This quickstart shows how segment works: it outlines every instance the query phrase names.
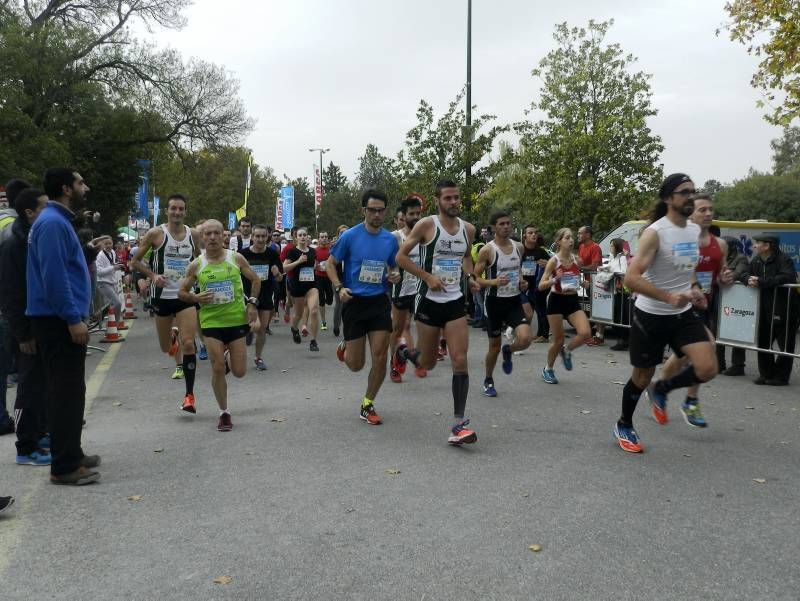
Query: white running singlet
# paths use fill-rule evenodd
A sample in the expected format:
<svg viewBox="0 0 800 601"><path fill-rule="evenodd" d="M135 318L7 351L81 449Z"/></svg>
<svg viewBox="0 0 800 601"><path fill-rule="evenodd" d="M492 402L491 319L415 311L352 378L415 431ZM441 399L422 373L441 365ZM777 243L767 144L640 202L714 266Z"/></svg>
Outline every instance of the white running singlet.
<svg viewBox="0 0 800 601"><path fill-rule="evenodd" d="M435 302L442 303L453 301L462 297L462 261L469 247L464 221L458 218L458 231L454 234L447 233L436 214L432 218L436 229L433 239L426 244L420 243L420 252L423 270L442 279L444 283L444 289L436 291L430 290L422 279L419 283L418 294Z"/></svg>

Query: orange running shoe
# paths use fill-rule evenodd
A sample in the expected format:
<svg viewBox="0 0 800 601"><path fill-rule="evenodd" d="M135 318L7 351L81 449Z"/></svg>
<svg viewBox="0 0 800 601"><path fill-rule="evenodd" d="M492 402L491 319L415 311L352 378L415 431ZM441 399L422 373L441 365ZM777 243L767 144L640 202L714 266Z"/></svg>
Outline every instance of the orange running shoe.
<svg viewBox="0 0 800 601"><path fill-rule="evenodd" d="M178 338L179 331L177 327L172 327L170 334L171 342L170 347L168 352L169 356L173 356L177 355L178 351Z"/></svg>
<svg viewBox="0 0 800 601"><path fill-rule="evenodd" d="M643 448L633 427L627 427L616 423L613 429L613 433L620 447L625 451L631 453L643 453Z"/></svg>
<svg viewBox="0 0 800 601"><path fill-rule="evenodd" d="M651 406L651 412L653 417L659 424L664 425L668 423L667 402L667 395L657 392L656 388L654 383L651 383L646 390Z"/></svg>
<svg viewBox="0 0 800 601"><path fill-rule="evenodd" d="M367 404L362 406L360 412L360 418L366 422L370 425L379 425L383 422L380 417L376 412L372 403Z"/></svg>
<svg viewBox="0 0 800 601"><path fill-rule="evenodd" d="M400 373L393 366L390 371L390 380L395 383L400 383L402 382L402 378Z"/></svg>
<svg viewBox="0 0 800 601"><path fill-rule="evenodd" d="M187 394L184 398L181 406L181 410L188 413L196 414L195 399L193 394Z"/></svg>
<svg viewBox="0 0 800 601"><path fill-rule="evenodd" d="M343 339L336 347L336 356L339 361L344 362L345 360L345 353L346 343Z"/></svg>

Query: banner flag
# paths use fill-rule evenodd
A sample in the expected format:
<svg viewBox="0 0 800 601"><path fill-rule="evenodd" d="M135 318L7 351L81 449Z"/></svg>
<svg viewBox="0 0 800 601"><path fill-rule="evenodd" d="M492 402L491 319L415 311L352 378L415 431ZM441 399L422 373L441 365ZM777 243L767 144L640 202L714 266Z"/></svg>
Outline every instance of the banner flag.
<svg viewBox="0 0 800 601"><path fill-rule="evenodd" d="M233 231L236 227L236 212L230 211L228 214L228 230Z"/></svg>
<svg viewBox="0 0 800 601"><path fill-rule="evenodd" d="M160 208L160 196L153 196L153 225L154 227L158 225L158 219Z"/></svg>
<svg viewBox="0 0 800 601"><path fill-rule="evenodd" d="M275 215L274 230L279 231L283 230L282 208L282 204L280 195L276 199L276 208Z"/></svg>
<svg viewBox="0 0 800 601"><path fill-rule="evenodd" d="M282 228L284 230L290 230L294 225L294 188L291 186L285 186L280 189L281 216Z"/></svg>
<svg viewBox="0 0 800 601"><path fill-rule="evenodd" d="M247 170L246 183L244 195L244 203L240 208L236 210L236 219L241 220L247 213L247 204L249 196L251 181L251 176L252 156L250 153L248 156L248 163Z"/></svg>
<svg viewBox="0 0 800 601"><path fill-rule="evenodd" d="M315 204L315 208L317 215L321 208L323 200L323 194L321 176L320 168L314 164L314 184Z"/></svg>

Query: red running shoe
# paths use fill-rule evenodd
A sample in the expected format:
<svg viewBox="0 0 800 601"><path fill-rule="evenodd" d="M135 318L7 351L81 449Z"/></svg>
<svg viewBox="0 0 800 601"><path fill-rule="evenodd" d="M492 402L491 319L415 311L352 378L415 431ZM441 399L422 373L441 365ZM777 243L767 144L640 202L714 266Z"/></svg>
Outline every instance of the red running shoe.
<svg viewBox="0 0 800 601"><path fill-rule="evenodd" d="M231 431L233 427L231 417L229 413L223 413L219 418L218 426L217 427L218 431L223 432Z"/></svg>
<svg viewBox="0 0 800 601"><path fill-rule="evenodd" d="M368 403L370 404L362 405L360 412L360 418L366 422L370 425L379 425L383 422L380 417L376 412L372 403Z"/></svg>
<svg viewBox="0 0 800 601"><path fill-rule="evenodd" d="M451 435L448 438L448 443L452 445L457 445L475 443L477 440L477 436L475 432L467 428L470 422L468 418L454 425L451 431Z"/></svg>
<svg viewBox="0 0 800 601"><path fill-rule="evenodd" d="M195 402L195 398L193 394L187 394L184 398L181 406L181 410L188 413L196 414Z"/></svg>
<svg viewBox="0 0 800 601"><path fill-rule="evenodd" d="M393 366L390 371L390 380L395 383L400 383L402 382L402 378L400 373Z"/></svg>
<svg viewBox="0 0 800 601"><path fill-rule="evenodd" d="M339 361L344 362L345 360L345 353L346 343L343 339L336 347L336 356Z"/></svg>

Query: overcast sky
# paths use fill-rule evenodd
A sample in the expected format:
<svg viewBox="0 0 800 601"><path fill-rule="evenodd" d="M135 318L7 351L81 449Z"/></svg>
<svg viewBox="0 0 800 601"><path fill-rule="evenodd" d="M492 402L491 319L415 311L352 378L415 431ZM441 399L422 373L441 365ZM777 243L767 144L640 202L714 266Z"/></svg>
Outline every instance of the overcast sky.
<svg viewBox="0 0 800 601"><path fill-rule="evenodd" d="M367 143L375 143L383 154L394 155L403 145L405 133L415 124L415 111L421 97L431 102L439 115L463 86L466 78L466 0L260 0L198 0L186 13L188 24L182 31L158 33L157 43L226 66L241 82L241 95L257 126L246 141L258 163L272 167L277 175L310 176L315 158L307 149L320 146L332 149L324 161L334 160L351 177ZM748 85L756 64L743 47L714 32L725 21L724 0L671 0L667 2L608 0L473 0L473 102L480 112L496 114L501 122L518 121L537 94L538 83L529 73L553 46L553 24L585 25L589 19L616 21L607 38L638 58L638 69L652 74L653 104L659 113L650 124L666 145L662 158L666 172L685 171L699 184L710 178L728 182L745 176L749 168L770 169L770 140L780 135L780 130L767 124L755 104L760 95Z"/></svg>

